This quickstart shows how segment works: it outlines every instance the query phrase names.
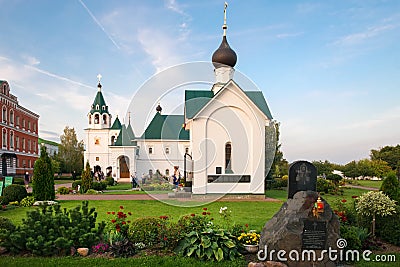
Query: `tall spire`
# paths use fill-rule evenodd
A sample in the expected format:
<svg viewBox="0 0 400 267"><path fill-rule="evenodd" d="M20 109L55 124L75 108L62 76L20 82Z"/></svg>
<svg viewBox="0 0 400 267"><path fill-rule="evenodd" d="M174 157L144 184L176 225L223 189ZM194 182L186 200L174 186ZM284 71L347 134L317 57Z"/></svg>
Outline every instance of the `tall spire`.
<svg viewBox="0 0 400 267"><path fill-rule="evenodd" d="M223 36L226 36L227 25L226 20L226 12L228 5L228 4L226 1L224 4L224 23L222 27L223 31Z"/></svg>

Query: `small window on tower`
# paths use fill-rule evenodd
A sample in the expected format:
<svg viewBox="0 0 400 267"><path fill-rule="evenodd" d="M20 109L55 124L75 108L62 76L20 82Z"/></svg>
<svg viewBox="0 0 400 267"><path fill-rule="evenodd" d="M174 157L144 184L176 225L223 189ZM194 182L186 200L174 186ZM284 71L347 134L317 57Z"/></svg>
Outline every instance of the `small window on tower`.
<svg viewBox="0 0 400 267"><path fill-rule="evenodd" d="M96 114L95 117L94 122L95 124L99 124L99 114Z"/></svg>
<svg viewBox="0 0 400 267"><path fill-rule="evenodd" d="M170 153L170 148L168 147L165 148L165 153L168 154Z"/></svg>
<svg viewBox="0 0 400 267"><path fill-rule="evenodd" d="M95 138L95 145L100 145L100 138Z"/></svg>
<svg viewBox="0 0 400 267"><path fill-rule="evenodd" d="M107 115L105 114L103 114L103 124L107 124Z"/></svg>
<svg viewBox="0 0 400 267"><path fill-rule="evenodd" d="M96 108L96 110L99 110L99 105L97 103Z"/></svg>
<svg viewBox="0 0 400 267"><path fill-rule="evenodd" d="M165 173L167 177L168 175L169 177L169 169L166 169Z"/></svg>
<svg viewBox="0 0 400 267"><path fill-rule="evenodd" d="M153 154L153 147L150 147L148 148L149 154Z"/></svg>
<svg viewBox="0 0 400 267"><path fill-rule="evenodd" d="M99 157L96 157L96 161L99 161Z"/></svg>

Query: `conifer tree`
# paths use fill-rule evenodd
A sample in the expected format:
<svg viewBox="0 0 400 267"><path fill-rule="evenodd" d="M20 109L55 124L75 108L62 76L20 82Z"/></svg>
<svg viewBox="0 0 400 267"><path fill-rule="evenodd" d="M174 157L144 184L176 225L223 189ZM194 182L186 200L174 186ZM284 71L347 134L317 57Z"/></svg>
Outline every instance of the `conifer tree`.
<svg viewBox="0 0 400 267"><path fill-rule="evenodd" d="M49 157L45 146L41 146L41 151L40 158L35 162L34 167L34 172L32 184L32 189L33 195L36 200L55 200L54 177L54 173L51 160Z"/></svg>
<svg viewBox="0 0 400 267"><path fill-rule="evenodd" d="M395 173L391 171L383 181L380 190L393 200L398 201L400 201L400 191L399 182Z"/></svg>
<svg viewBox="0 0 400 267"><path fill-rule="evenodd" d="M82 188L83 192L85 192L89 189L91 188L93 180L91 176L90 164L87 160L86 166L82 173Z"/></svg>

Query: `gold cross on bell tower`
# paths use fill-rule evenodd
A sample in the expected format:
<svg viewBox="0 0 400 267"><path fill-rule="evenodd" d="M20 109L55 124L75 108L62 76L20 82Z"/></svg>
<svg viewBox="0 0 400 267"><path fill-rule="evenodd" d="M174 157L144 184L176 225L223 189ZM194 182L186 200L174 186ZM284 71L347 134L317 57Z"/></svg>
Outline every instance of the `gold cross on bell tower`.
<svg viewBox="0 0 400 267"><path fill-rule="evenodd" d="M97 75L98 81L98 90L101 91L101 86L102 88L101 81L102 75L100 74Z"/></svg>

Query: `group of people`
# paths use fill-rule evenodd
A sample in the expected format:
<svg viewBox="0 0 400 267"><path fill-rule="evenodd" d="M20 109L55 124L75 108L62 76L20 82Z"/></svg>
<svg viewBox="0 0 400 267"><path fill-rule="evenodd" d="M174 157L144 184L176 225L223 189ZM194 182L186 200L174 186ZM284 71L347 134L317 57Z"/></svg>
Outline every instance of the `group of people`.
<svg viewBox="0 0 400 267"><path fill-rule="evenodd" d="M98 171L94 172L94 173L92 177L94 177L95 180L99 182L105 179L105 177L103 171Z"/></svg>
<svg viewBox="0 0 400 267"><path fill-rule="evenodd" d="M130 180L132 185L132 189L140 187L139 180L135 171L132 175L131 173ZM143 186L146 182L146 178L147 178L145 174L146 173L143 173L141 178L141 182Z"/></svg>

